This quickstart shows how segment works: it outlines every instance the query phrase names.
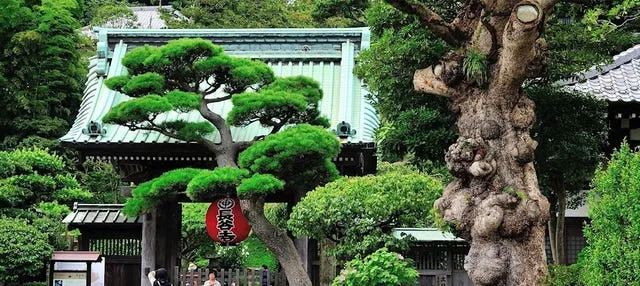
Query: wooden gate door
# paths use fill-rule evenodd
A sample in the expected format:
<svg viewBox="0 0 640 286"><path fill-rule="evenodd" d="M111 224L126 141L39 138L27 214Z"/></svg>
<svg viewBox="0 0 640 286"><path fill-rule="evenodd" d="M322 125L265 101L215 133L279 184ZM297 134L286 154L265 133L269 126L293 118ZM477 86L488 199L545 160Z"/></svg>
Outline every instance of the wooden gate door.
<svg viewBox="0 0 640 286"><path fill-rule="evenodd" d="M105 258L106 262L105 269L105 286L140 286L141 266L140 256L109 256Z"/></svg>

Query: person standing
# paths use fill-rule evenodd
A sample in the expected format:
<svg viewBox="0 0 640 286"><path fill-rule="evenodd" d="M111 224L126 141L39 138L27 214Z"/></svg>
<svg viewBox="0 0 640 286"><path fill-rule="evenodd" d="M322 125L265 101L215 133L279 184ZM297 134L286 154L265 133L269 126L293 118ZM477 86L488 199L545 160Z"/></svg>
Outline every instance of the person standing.
<svg viewBox="0 0 640 286"><path fill-rule="evenodd" d="M261 274L262 277L261 282L262 280L261 286L268 286L269 282L269 276L268 269L267 265L262 265Z"/></svg>
<svg viewBox="0 0 640 286"><path fill-rule="evenodd" d="M211 272L210 274L209 272L209 279L202 285L205 286L221 286L220 281L219 283L216 279L216 275L215 272Z"/></svg>
<svg viewBox="0 0 640 286"><path fill-rule="evenodd" d="M166 269L162 268L159 269L154 271L149 272L148 277L149 280L152 286L172 286L168 279L168 273Z"/></svg>

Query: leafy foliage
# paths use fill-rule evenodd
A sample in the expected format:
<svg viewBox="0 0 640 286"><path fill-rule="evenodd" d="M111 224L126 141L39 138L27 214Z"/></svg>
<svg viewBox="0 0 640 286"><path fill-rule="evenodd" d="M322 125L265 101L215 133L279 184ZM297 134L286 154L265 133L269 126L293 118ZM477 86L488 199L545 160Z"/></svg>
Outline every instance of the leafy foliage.
<svg viewBox="0 0 640 286"><path fill-rule="evenodd" d="M432 64L449 49L444 42L438 40L414 18L399 12L388 5L380 2L376 2L367 11L367 16L372 32L372 42L370 48L359 54L355 72L365 82L372 93L372 101L381 118L381 125L376 134L382 161L399 161L408 153L413 154L413 163L419 165L426 160L443 165L443 154L456 137L456 132L452 127L455 119L448 110L445 100L435 96L419 94L414 91L412 82L414 71ZM450 1L442 1L445 6Z"/></svg>
<svg viewBox="0 0 640 286"><path fill-rule="evenodd" d="M348 262L340 274L331 284L335 286L343 285L347 286L368 285L414 285L419 275L418 271L414 268L412 260L406 259L398 253L390 252L385 248L382 248L362 259L357 258Z"/></svg>
<svg viewBox="0 0 640 286"><path fill-rule="evenodd" d="M7 285L21 285L18 283L27 277L38 275L44 267L46 262L51 256L53 249L49 243L47 235L34 226L29 224L26 220L2 217L0 220L0 243L3 247L0 248L0 283Z"/></svg>
<svg viewBox="0 0 640 286"><path fill-rule="evenodd" d="M191 199L195 201L210 200L216 197L233 194L236 193L236 188L249 174L248 170L229 167L220 167L210 171L206 170L201 172L190 180L187 189L187 194Z"/></svg>
<svg viewBox="0 0 640 286"><path fill-rule="evenodd" d="M272 175L268 174L256 174L246 179L242 180L241 184L237 187L237 193L239 197L242 197L254 195L266 195L284 189L284 183L276 178Z"/></svg>
<svg viewBox="0 0 640 286"><path fill-rule="evenodd" d="M241 242L241 245L245 246L248 252L248 256L244 266L248 268L259 268L266 264L269 269L276 269L278 265L277 259L273 253L260 241L258 237L254 235L250 235L245 241Z"/></svg>
<svg viewBox="0 0 640 286"><path fill-rule="evenodd" d="M148 212L156 206L168 201L175 199L178 194L185 191L192 179L201 174L204 170L192 168L182 168L166 172L159 177L141 184L132 191L132 198L128 199L122 212L130 216L136 216L142 213Z"/></svg>
<svg viewBox="0 0 640 286"><path fill-rule="evenodd" d="M389 247L397 250L406 249L408 241L399 240L390 234L393 227L428 227L434 222L429 210L442 191L442 185L440 181L406 168L396 171L392 171L374 176L343 178L311 191L293 209L287 226L295 235L304 235L317 239L328 238L337 242L336 248L331 253L338 258L345 261L357 256L370 254L382 247Z"/></svg>
<svg viewBox="0 0 640 286"><path fill-rule="evenodd" d="M125 4L118 4L114 3L112 4L107 4L98 8L95 16L91 20L91 25L109 28L136 28L139 26L137 22L137 17L132 10L128 8Z"/></svg>
<svg viewBox="0 0 640 286"><path fill-rule="evenodd" d="M360 27L367 26L365 11L371 5L369 0L321 0L313 2L312 11L312 18L323 26L332 27Z"/></svg>
<svg viewBox="0 0 640 286"><path fill-rule="evenodd" d="M592 96L559 90L555 87L543 86L536 86L526 90L527 95L531 97L539 108L536 114L536 122L533 129L533 137L538 143L536 150L535 164L541 189L545 195L555 202L555 192L566 191L570 200L569 207L578 207L584 198L580 195L591 179L596 166L604 160L603 147L606 143L608 131L608 126L604 114L606 114L606 102L597 99Z"/></svg>
<svg viewBox="0 0 640 286"><path fill-rule="evenodd" d="M7 208L27 208L39 202L46 202L56 200L66 203L71 203L75 201L91 198L92 194L82 188L73 176L65 170L65 166L60 156L49 154L47 150L35 149L20 149L10 152L0 152L0 175L0 207Z"/></svg>
<svg viewBox="0 0 640 286"><path fill-rule="evenodd" d="M542 281L542 285L547 286L576 286L583 285L580 280L580 264L575 264L568 266L564 265L552 264L549 267L549 272L547 277Z"/></svg>
<svg viewBox="0 0 640 286"><path fill-rule="evenodd" d="M116 171L111 163L107 162L91 160L87 160L82 165L82 172L78 172L78 179L79 183L94 194L94 197L87 202L96 203L124 203L124 197L120 195L120 188L119 190L121 180L120 176Z"/></svg>
<svg viewBox="0 0 640 286"><path fill-rule="evenodd" d="M463 62L463 70L466 78L470 81L474 81L480 86L484 85L488 80L487 60L485 55L474 51L469 51Z"/></svg>
<svg viewBox="0 0 640 286"><path fill-rule="evenodd" d="M301 0L292 2L284 0L269 0L259 1L243 0L239 1L227 0L207 0L203 1L187 0L172 1L172 5L190 20L176 19L165 13L163 17L169 28L274 28L283 27L292 28L313 27L313 22L309 9L310 1Z"/></svg>
<svg viewBox="0 0 640 286"><path fill-rule="evenodd" d="M606 166L597 171L588 198L590 223L585 227L584 232L588 244L581 255L579 262L582 266L581 277L585 285L620 285L637 283L640 270L640 245L637 240L640 235L640 207L637 203L640 199L640 153L631 151L627 144L623 143L620 150L616 151Z"/></svg>
<svg viewBox="0 0 640 286"><path fill-rule="evenodd" d="M29 1L15 0L5 0L0 13L0 76L0 100L5 103L0 108L0 143L5 148L12 148L18 145L20 141L30 136L53 139L63 135L73 118L81 97L83 69L80 65L80 57L76 46L81 42L76 30L79 26L72 13L77 12L78 4L72 0Z"/></svg>

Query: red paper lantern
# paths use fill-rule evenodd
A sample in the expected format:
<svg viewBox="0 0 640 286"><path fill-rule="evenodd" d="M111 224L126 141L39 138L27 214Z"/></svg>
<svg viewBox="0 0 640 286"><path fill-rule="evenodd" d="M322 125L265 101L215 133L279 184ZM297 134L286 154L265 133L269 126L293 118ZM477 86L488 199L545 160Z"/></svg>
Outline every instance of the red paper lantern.
<svg viewBox="0 0 640 286"><path fill-rule="evenodd" d="M240 205L239 199L235 198L222 198L214 201L207 210L205 223L207 231L211 238L219 243L228 244L235 244L242 241L247 238L251 230L251 228L247 220L242 213Z"/></svg>

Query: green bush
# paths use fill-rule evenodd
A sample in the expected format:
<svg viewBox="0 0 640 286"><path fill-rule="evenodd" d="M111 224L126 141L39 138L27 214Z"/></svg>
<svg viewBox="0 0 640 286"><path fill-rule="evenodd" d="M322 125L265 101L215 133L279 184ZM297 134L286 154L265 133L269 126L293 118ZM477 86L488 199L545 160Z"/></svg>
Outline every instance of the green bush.
<svg viewBox="0 0 640 286"><path fill-rule="evenodd" d="M345 265L345 269L334 280L332 285L337 286L356 286L369 285L373 286L382 285L388 286L413 285L415 284L419 275L418 271L413 266L413 261L405 258L398 253L390 252L385 248L381 248L372 254L364 258L364 260L356 259L350 261Z"/></svg>
<svg viewBox="0 0 640 286"><path fill-rule="evenodd" d="M569 266L563 265L557 265L549 265L548 271L548 275L543 281L542 286L579 286L583 285L580 280L580 264L574 264Z"/></svg>
<svg viewBox="0 0 640 286"><path fill-rule="evenodd" d="M35 227L28 224L27 220L8 218L0 218L0 259L0 285L13 285L26 277L31 277L39 274L42 269L44 269L45 263L51 256L53 249L49 243L47 235L39 230Z"/></svg>
<svg viewBox="0 0 640 286"><path fill-rule="evenodd" d="M263 265L267 265L269 269L275 270L278 265L277 259L275 256L254 233L245 240L240 244L246 248L247 253L248 251L248 255L245 261L245 267L250 268L259 268Z"/></svg>
<svg viewBox="0 0 640 286"><path fill-rule="evenodd" d="M584 229L587 245L579 259L582 268L580 277L586 286L617 285L638 285L640 277L640 153L632 151L625 142L620 149L614 153L607 166L602 168L596 172L588 199L590 223Z"/></svg>

